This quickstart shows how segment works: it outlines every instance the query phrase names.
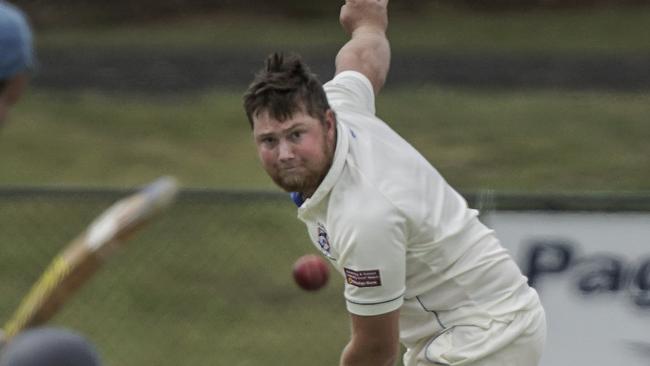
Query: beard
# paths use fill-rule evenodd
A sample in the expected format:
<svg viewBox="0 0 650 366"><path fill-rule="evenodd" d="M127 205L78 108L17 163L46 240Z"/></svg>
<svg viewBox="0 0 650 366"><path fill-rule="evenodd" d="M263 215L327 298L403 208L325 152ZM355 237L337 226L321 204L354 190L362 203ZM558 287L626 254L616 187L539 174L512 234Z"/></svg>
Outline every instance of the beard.
<svg viewBox="0 0 650 366"><path fill-rule="evenodd" d="M302 193L315 191L323 180L327 174L327 168L322 171L314 169L310 169L303 167L299 167L297 168L278 168L275 174L271 175L271 177L278 186L288 192L298 192Z"/></svg>
<svg viewBox="0 0 650 366"><path fill-rule="evenodd" d="M268 172L274 183L287 192L300 192L306 198L310 197L316 190L329 171L333 160L334 147L330 146L324 141L322 159L318 161L303 161L298 165L289 165L283 166L279 163L273 170Z"/></svg>

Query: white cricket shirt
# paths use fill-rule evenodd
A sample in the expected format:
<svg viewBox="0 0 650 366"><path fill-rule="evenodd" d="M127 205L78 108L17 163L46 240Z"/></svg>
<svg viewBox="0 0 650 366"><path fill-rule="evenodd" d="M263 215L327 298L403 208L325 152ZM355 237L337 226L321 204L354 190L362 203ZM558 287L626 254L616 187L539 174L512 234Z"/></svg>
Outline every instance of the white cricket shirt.
<svg viewBox="0 0 650 366"><path fill-rule="evenodd" d="M374 94L369 80L358 72L344 71L323 86L337 118L337 140L334 159L330 170L312 197L302 202L294 195L298 207L298 216L307 226L311 239L346 279L345 294L348 312L359 315L377 315L400 309L400 340L408 347L450 326L464 324L487 326L494 320L508 321L516 311L538 305L537 296L510 256L497 240L493 232L478 220L476 211L468 208L466 202L416 150L375 115Z"/></svg>

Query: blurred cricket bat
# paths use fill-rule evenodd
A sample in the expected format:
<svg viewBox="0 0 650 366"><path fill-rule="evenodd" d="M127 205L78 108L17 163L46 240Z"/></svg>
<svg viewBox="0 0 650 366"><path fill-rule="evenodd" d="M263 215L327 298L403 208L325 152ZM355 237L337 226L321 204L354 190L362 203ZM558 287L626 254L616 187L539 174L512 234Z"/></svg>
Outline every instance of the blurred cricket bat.
<svg viewBox="0 0 650 366"><path fill-rule="evenodd" d="M56 256L33 286L4 327L4 339L0 340L0 344L6 342L23 330L47 322L73 293L96 272L109 254L131 237L134 233L167 207L174 201L178 188L176 181L171 177L162 177L146 186L137 192L116 202L95 219L84 231Z"/></svg>

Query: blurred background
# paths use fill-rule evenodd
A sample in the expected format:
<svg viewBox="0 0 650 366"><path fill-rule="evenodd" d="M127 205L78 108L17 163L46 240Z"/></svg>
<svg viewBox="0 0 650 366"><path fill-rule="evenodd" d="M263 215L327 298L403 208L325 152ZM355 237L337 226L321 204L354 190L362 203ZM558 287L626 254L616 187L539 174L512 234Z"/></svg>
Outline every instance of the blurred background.
<svg viewBox="0 0 650 366"><path fill-rule="evenodd" d="M291 282L291 264L301 254L315 252L289 200L275 188L258 164L240 97L267 54L277 50L300 53L324 82L333 75L335 54L347 38L338 25L339 2L177 0L81 1L12 0L26 11L34 26L39 67L28 92L1 133L0 148L0 229L3 236L0 255L0 314L6 319L52 257L112 201L138 186L161 175L175 175L186 189L174 209L136 238L66 306L53 323L80 330L97 343L108 366L201 364L256 365L335 365L349 334L340 281L335 274L325 291L304 293ZM626 207L643 212L650 210L646 196L650 190L650 1L546 0L392 0L389 32L394 56L388 82L377 101L377 112L408 140L478 209L548 208L548 197L554 197L554 208L571 206L567 197L604 197L609 210L617 210L617 197L626 196ZM647 306L640 314L648 322Z"/></svg>

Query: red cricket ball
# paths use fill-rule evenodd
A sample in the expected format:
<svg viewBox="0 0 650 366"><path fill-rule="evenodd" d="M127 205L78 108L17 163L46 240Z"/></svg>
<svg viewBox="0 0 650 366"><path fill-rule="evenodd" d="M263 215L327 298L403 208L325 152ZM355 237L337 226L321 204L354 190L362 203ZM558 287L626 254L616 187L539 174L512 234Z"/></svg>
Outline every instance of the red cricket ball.
<svg viewBox="0 0 650 366"><path fill-rule="evenodd" d="M293 267L293 276L296 283L303 289L309 291L314 291L320 289L327 283L329 276L329 269L328 265L324 259L318 255L308 254L297 259Z"/></svg>

